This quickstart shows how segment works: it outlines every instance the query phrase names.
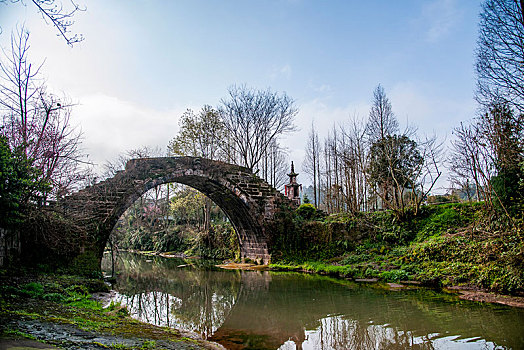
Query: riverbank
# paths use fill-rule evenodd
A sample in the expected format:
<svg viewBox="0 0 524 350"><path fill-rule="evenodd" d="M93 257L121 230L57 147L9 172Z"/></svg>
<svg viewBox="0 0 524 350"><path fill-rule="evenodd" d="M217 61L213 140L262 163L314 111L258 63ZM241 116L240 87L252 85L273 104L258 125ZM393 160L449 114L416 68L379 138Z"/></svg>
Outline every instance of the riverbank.
<svg viewBox="0 0 524 350"><path fill-rule="evenodd" d="M93 294L99 292L107 293L110 289L101 280L46 274L41 274L18 276L10 276L3 272L0 276L0 349L13 347L40 348L57 346L63 348L90 349L205 349L215 350L224 348L218 344L200 339L198 335L165 327L159 327L137 321L130 317L126 308L111 303L105 309L101 302L93 298Z"/></svg>
<svg viewBox="0 0 524 350"><path fill-rule="evenodd" d="M418 214L401 221L393 213L388 211L350 214L346 213L326 216L307 203L298 209L290 225L293 229L278 236L272 257L273 261L271 268L275 270L289 270L319 273L348 279L375 280L385 283L399 283L403 281L415 281L424 286L440 289L460 290L465 299L492 300L481 293L490 293L494 295L506 295L517 298L524 297L524 223L516 219L512 222L504 221L493 213L488 213L481 203L453 203L423 207Z"/></svg>
<svg viewBox="0 0 524 350"><path fill-rule="evenodd" d="M279 264L271 264L267 267L273 271L292 271L306 273L325 275L337 278L350 280L359 283L371 284L375 285L379 288L383 288L391 290L401 290L417 288L425 288L436 289L443 292L457 295L460 299L478 302L499 304L513 307L524 308L524 295L508 295L492 292L488 290L469 285L462 285L450 286L442 288L426 284L416 280L381 279L377 278L358 278L348 277L347 271L350 267L326 264L321 262L309 262L302 264L298 263L285 265ZM392 280L396 282L387 282Z"/></svg>
<svg viewBox="0 0 524 350"><path fill-rule="evenodd" d="M313 274L271 271L249 271L218 269L204 260L169 259L132 254L121 254L117 262L118 279L114 287L117 292L111 300L126 305L134 318L162 325L171 324L181 328L194 331L229 348L270 349L299 347L317 349L321 346L339 349L373 349L372 343L398 348L413 347L403 340L414 339L413 343L426 338L423 348L439 347L460 348L459 343L475 336L473 342L502 345L508 348L522 348L521 327L524 309L463 301L452 295L414 285L399 291L394 284L368 283Z"/></svg>
<svg viewBox="0 0 524 350"><path fill-rule="evenodd" d="M403 290L417 288L426 288L435 289L445 293L456 294L460 299L472 301L499 304L513 307L524 308L524 294L520 292L515 295L510 295L498 293L470 284L465 283L458 285L450 285L444 286L436 284L435 281L429 283L413 279L409 280L408 277L412 277L416 278L416 276L410 276L406 273L392 270L384 270L388 273L378 273L378 277L365 277L371 272L367 269L359 271L352 265L340 265L336 263L327 263L318 261L302 263L298 263L259 265L251 263L240 263L228 261L214 266L228 270L264 271L266 270L299 272L313 274L325 275L341 279L350 280L358 283L373 284L378 288L382 288L392 290ZM148 251L144 252L138 251L133 251L133 253L149 256L160 256L166 258L183 258L181 254L154 252ZM373 263L377 261L376 257L370 261L362 261L364 265ZM198 259L198 257L184 257L192 259ZM184 267L188 265L181 265L178 267ZM385 263L380 266L388 266ZM403 277L407 279L400 279Z"/></svg>

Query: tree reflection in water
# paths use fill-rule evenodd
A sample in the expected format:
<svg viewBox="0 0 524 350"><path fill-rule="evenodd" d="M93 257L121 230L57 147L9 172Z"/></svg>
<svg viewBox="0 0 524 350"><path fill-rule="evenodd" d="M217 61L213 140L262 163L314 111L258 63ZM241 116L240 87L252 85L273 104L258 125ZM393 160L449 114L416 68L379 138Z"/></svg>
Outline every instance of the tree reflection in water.
<svg viewBox="0 0 524 350"><path fill-rule="evenodd" d="M348 320L338 316L324 318L320 321L320 325L318 329L311 331L306 331L306 340L300 344L295 341L286 341L279 349L283 350L300 349L379 349L390 350L405 349L430 350L435 349L432 340L427 337L414 337L411 332L403 332L387 326L381 325L364 325L360 322L355 320Z"/></svg>
<svg viewBox="0 0 524 350"><path fill-rule="evenodd" d="M119 264L120 274L115 288L119 293L115 299L128 306L133 316L150 323L193 331L220 343L229 349L460 349L524 349L524 335L521 328L524 323L524 310L459 301L456 297L423 289L397 292L361 286L344 281L313 275L244 271L227 271L210 268L197 261L186 267L176 266L189 263L178 260L158 259L148 263L143 257L127 256Z"/></svg>
<svg viewBox="0 0 524 350"><path fill-rule="evenodd" d="M178 259L171 260L156 257L150 260L134 254L123 254L122 258L118 260L117 268L120 273L115 288L118 292L113 300L127 306L132 316L142 321L161 326L168 326L198 333L205 338L211 335L225 320L236 300L240 285L240 274L221 270L213 270L211 266L205 266L206 262L197 261L185 262Z"/></svg>

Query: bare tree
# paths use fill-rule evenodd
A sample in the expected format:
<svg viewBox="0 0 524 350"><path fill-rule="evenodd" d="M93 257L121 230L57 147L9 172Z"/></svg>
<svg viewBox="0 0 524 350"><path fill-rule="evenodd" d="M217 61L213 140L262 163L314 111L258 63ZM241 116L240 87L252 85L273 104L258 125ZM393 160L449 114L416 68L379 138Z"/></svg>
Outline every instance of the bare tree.
<svg viewBox="0 0 524 350"><path fill-rule="evenodd" d="M284 93L280 95L276 92L251 89L244 86L233 86L228 89L229 97L221 101L219 112L232 143L234 150L239 157L239 164L258 171L260 167L260 162L272 141L284 134L296 130L293 124L294 118L298 111L293 100Z"/></svg>
<svg viewBox="0 0 524 350"><path fill-rule="evenodd" d="M483 180L491 178L491 174L493 170L489 165L484 162L477 140L479 139L478 129L472 126L461 123L459 127L455 128L453 131L455 138L452 142L452 147L449 167L451 172L450 181L452 185L456 185L461 189L469 192L469 188L473 186L475 190L475 199L479 200L486 197L484 191L487 187Z"/></svg>
<svg viewBox="0 0 524 350"><path fill-rule="evenodd" d="M491 161L498 173L519 168L520 164L524 159L524 114L514 113L512 109L503 104L495 104L490 107L488 112L483 114L477 119L477 123L486 142L486 146L490 148Z"/></svg>
<svg viewBox="0 0 524 350"><path fill-rule="evenodd" d="M133 205L129 207L123 215L124 220L112 231L108 241L112 252L115 250L118 251L118 245L122 240L123 236L127 233L129 222L126 217L133 217L133 226L149 230L150 236L158 236L162 233L168 232L171 223L168 219L170 208L169 203L172 192L170 184L165 184L153 188L140 196ZM106 178L115 176L120 171L124 169L127 162L132 159L138 159L163 156L162 150L158 147L152 147L144 146L138 148L129 150L119 155L116 159L106 162L102 177ZM117 189L110 189L111 192Z"/></svg>
<svg viewBox="0 0 524 350"><path fill-rule="evenodd" d="M322 189L324 194L322 209L324 209L329 213L333 213L340 212L343 208L344 205L342 197L343 193L343 183L342 178L343 168L339 148L339 132L334 124L332 131L328 133L328 134L324 141L324 159L325 165L323 174L324 176L324 180Z"/></svg>
<svg viewBox="0 0 524 350"><path fill-rule="evenodd" d="M462 124L454 130L455 138L453 145L452 164L450 168L453 174L452 181L462 187L469 187L471 181L475 186L477 200L483 199L486 205L491 208L497 206L502 208L507 217L511 220L510 210L518 205L519 201L524 195L520 189L519 180L522 176L521 164L524 160L524 116L514 114L510 108L504 105L495 104L490 108L489 112L477 118L469 125Z"/></svg>
<svg viewBox="0 0 524 350"><path fill-rule="evenodd" d="M323 154L324 162L324 168L322 174L325 180L321 181L322 190L324 197L322 203L323 204L321 208L330 214L333 213L332 188L333 179L332 172L333 165L332 163L333 157L331 145L332 142L329 134L324 140Z"/></svg>
<svg viewBox="0 0 524 350"><path fill-rule="evenodd" d="M414 175L412 178L416 180L409 184L410 188L415 189L409 193L409 200L414 210L414 214L417 215L423 202L428 196L433 189L438 180L442 176L443 151L443 143L439 141L436 135L418 140L418 151L420 154L423 161L422 165Z"/></svg>
<svg viewBox="0 0 524 350"><path fill-rule="evenodd" d="M312 121L311 129L309 133L306 148L306 153L305 158L303 164L303 168L304 172L310 176L313 180L314 204L317 209L320 201L319 189L320 190L319 182L320 164L320 156L321 150L318 138L318 134L315 129L314 123Z"/></svg>
<svg viewBox="0 0 524 350"><path fill-rule="evenodd" d="M57 35L62 37L66 42L70 46L83 40L83 36L80 34L71 34L71 28L74 23L73 18L76 13L80 11L85 11L86 9L82 7L74 0L69 0L64 7L63 1L49 0L29 0L36 8L46 23L50 24L56 28L58 32ZM25 1L21 0L0 0L0 4L18 3L26 5Z"/></svg>
<svg viewBox="0 0 524 350"><path fill-rule="evenodd" d="M281 188L285 184L287 179L286 174L288 163L287 150L282 147L277 141L278 140L273 140L270 144L267 150L266 154L263 158L262 171L266 180L269 184L275 188Z"/></svg>
<svg viewBox="0 0 524 350"><path fill-rule="evenodd" d="M375 141L384 139L386 136L394 134L398 131L398 122L392 110L392 107L390 102L386 95L384 88L379 84L373 92L373 100L371 109L369 114L369 118L366 127L366 133L371 143Z"/></svg>
<svg viewBox="0 0 524 350"><path fill-rule="evenodd" d="M168 151L172 155L202 157L215 160L218 159L225 160L227 157L227 151L225 146L226 134L226 130L222 121L217 111L210 106L206 105L196 115L191 109L185 112L180 120L180 129L178 134L169 142ZM205 231L209 232L212 202L208 197L204 197L204 221Z"/></svg>
<svg viewBox="0 0 524 350"><path fill-rule="evenodd" d="M45 84L39 77L40 66L33 66L28 58L29 42L29 33L23 29L12 35L11 42L11 52L4 52L3 58L0 62L0 111L2 115L2 125L1 132L8 136L12 148L21 150L26 157L32 161L34 166L41 171L40 180L51 183L54 196L62 196L78 182L82 180L79 165L82 161L83 155L80 148L81 134L71 124L70 117L73 104L65 97L61 98L47 91Z"/></svg>
<svg viewBox="0 0 524 350"><path fill-rule="evenodd" d="M398 129L398 123L392 111L391 105L380 84L374 92L374 100L369 119L366 123L356 117L352 117L349 124L333 128L324 140L323 155L324 166L320 182L323 198L322 209L332 213L344 211L354 213L364 210L391 209L399 219L404 219L409 210L417 214L425 198L434 187L441 175L442 145L435 137L417 138L417 130L413 127L408 127L401 133ZM306 171L312 175L312 155L308 154L304 162ZM308 140L307 153L316 141L313 127Z"/></svg>
<svg viewBox="0 0 524 350"><path fill-rule="evenodd" d="M369 152L368 175L368 180L370 184L380 188L376 193L382 201L384 208L393 210L401 220L406 213L406 209L410 206L406 199L405 195L406 191L413 192L417 190L417 180L423 166L424 162L416 142L405 135L389 135L385 138L377 141L372 144Z"/></svg>
<svg viewBox="0 0 524 350"><path fill-rule="evenodd" d="M399 129L397 120L393 112L391 103L387 97L384 88L379 84L373 92L373 100L366 128L366 132L368 143L368 147L371 149L375 143L383 145L375 147L375 152L381 152L394 151L394 147L388 147L389 143L384 140L389 137L396 134ZM392 203L394 192L392 178L385 176L369 182L371 186L371 192L376 200L375 207L378 207L378 198L382 198L382 207L387 208ZM373 157L377 160L379 159L386 160L393 157L392 155L380 154L375 154ZM367 164L372 166L374 164Z"/></svg>
<svg viewBox="0 0 524 350"><path fill-rule="evenodd" d="M415 128L408 126L403 132L399 132L398 122L392 110L391 104L383 89L380 85L375 89L372 106L366 128L369 148L366 168L366 180L374 197L382 203L382 209L393 209L399 218L404 217L407 209L411 207L416 215L424 199L430 192L441 175L440 169L442 146L435 137L417 140Z"/></svg>
<svg viewBox="0 0 524 350"><path fill-rule="evenodd" d="M124 170L127 162L132 159L138 159L156 157L160 157L164 156L162 150L158 147L143 146L134 149L128 150L118 155L115 159L107 161L103 166L102 178L107 178L112 177L118 172Z"/></svg>
<svg viewBox="0 0 524 350"><path fill-rule="evenodd" d="M347 210L354 213L363 210L367 210L367 182L366 178L367 156L366 154L367 150L365 139L365 126L361 121L354 117L348 127L341 127L341 132L342 136L339 143L339 152L343 169L344 187L344 194Z"/></svg>
<svg viewBox="0 0 524 350"><path fill-rule="evenodd" d="M480 17L478 47L476 52L477 58L476 64L477 86L476 98L482 106L488 107L495 102L506 102L522 114L524 110L524 0L486 0L482 6L482 12Z"/></svg>

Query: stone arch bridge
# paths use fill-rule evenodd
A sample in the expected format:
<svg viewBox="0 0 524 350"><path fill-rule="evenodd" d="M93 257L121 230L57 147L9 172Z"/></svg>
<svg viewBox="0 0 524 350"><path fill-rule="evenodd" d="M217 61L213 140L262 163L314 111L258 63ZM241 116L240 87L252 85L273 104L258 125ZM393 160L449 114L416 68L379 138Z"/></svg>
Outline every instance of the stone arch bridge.
<svg viewBox="0 0 524 350"><path fill-rule="evenodd" d="M196 189L206 195L222 209L231 221L239 237L241 258L249 258L256 261L267 263L270 259L268 247L268 236L271 225L275 223L275 215L281 204L293 205L289 200L263 180L255 175L248 168L203 158L187 157L154 158L134 159L127 162L125 170L117 172L115 176L64 198L58 205L63 214L85 230L93 245L98 258L101 258L109 236L122 214L143 194L156 186L174 182L184 184Z"/></svg>

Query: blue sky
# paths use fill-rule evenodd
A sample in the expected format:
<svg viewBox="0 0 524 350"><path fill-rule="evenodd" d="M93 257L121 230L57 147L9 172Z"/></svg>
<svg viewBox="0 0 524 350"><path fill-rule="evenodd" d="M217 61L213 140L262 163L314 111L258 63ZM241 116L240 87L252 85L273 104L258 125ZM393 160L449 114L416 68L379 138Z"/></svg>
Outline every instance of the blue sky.
<svg viewBox="0 0 524 350"><path fill-rule="evenodd" d="M76 15L73 31L84 34L85 40L71 49L56 35L55 30L41 19L31 4L0 4L0 45L7 48L11 29L23 23L31 32L31 55L36 62L46 59L43 72L51 89L66 92L78 105L74 111L74 121L84 130L84 147L94 162L100 164L128 149L146 145L165 148L178 129L178 119L186 108L199 109L203 104L217 105L231 84L244 84L253 87L284 92L295 99L300 111L295 122L300 130L282 140L299 170L304 155L305 141L313 119L322 138L334 124L342 125L353 116L367 118L373 90L380 82L386 91L402 126L408 122L418 127L421 134L436 133L440 138L450 140L452 127L474 116L476 107L473 97L475 78L473 68L480 2L472 0L326 1L289 0L285 1L207 1L195 0L179 1L79 0L88 10Z"/></svg>

